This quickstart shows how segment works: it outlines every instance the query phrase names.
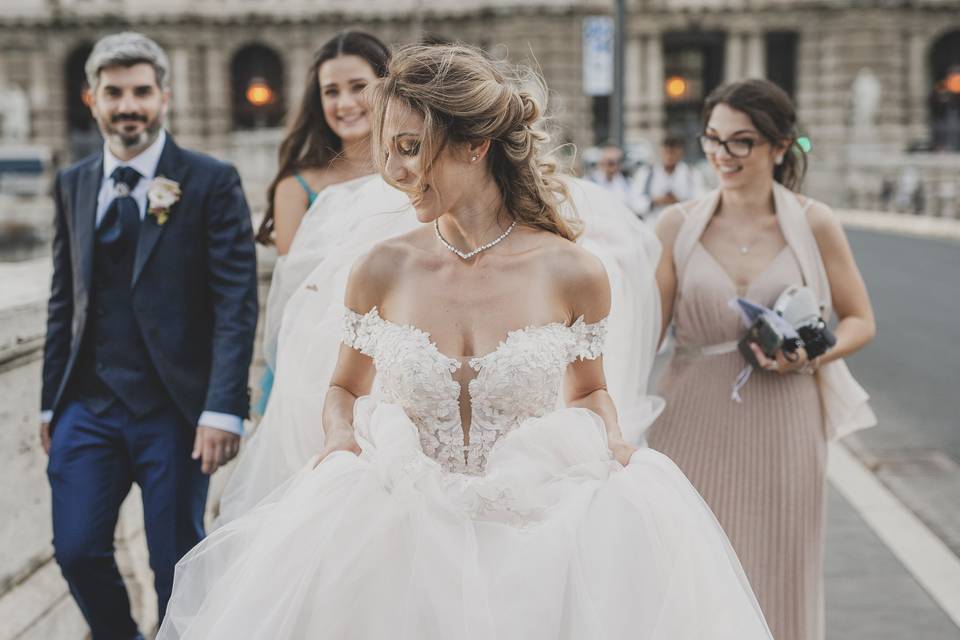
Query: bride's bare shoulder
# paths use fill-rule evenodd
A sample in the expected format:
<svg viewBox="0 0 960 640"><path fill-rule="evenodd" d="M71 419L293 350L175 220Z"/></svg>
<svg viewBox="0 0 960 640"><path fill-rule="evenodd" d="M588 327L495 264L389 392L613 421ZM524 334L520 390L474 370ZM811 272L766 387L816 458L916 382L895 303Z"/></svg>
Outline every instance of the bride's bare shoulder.
<svg viewBox="0 0 960 640"><path fill-rule="evenodd" d="M365 312L375 306L380 306L388 291L409 266L420 249L422 229L415 230L377 243L367 252L354 262L347 283L345 304L356 312Z"/></svg>
<svg viewBox="0 0 960 640"><path fill-rule="evenodd" d="M588 323L600 320L609 313L610 303L610 287L608 277L603 263L597 256L576 243L566 241L561 243L553 243L544 250L544 265L548 270L560 295L572 310L572 319L583 315Z"/></svg>

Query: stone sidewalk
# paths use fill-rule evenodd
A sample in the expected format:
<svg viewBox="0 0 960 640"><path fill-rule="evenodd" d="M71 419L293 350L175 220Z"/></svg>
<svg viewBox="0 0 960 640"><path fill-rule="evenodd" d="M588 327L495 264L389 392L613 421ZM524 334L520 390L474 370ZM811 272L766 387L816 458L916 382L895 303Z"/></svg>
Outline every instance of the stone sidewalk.
<svg viewBox="0 0 960 640"><path fill-rule="evenodd" d="M825 573L826 610L826 640L960 640L960 629L945 613L850 504L834 487L829 494Z"/></svg>

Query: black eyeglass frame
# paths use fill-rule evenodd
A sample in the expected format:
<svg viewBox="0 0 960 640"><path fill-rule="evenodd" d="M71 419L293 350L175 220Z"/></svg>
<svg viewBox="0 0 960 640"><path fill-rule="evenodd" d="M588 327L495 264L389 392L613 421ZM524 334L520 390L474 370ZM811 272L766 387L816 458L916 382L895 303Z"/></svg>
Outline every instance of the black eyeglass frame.
<svg viewBox="0 0 960 640"><path fill-rule="evenodd" d="M710 135L705 132L698 136L701 148L706 155L715 154L721 146L732 157L740 159L749 157L756 146L765 144L767 141L763 139L756 139L744 138L738 139L739 142L748 144L747 152L742 154L734 153L728 144L735 139L730 139L724 140L718 137ZM708 144L718 145L711 150L706 149Z"/></svg>

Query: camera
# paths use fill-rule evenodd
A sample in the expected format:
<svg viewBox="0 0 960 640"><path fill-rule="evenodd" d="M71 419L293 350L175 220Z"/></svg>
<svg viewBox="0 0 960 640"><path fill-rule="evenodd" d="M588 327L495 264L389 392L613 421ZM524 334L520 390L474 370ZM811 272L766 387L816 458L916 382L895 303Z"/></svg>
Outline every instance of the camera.
<svg viewBox="0 0 960 640"><path fill-rule="evenodd" d="M738 350L747 362L756 367L760 367L751 345L756 344L764 355L773 360L776 356L777 352L782 350L787 354L794 353L801 343L798 332L788 336L778 324L766 315L760 315L748 329L746 334L738 343Z"/></svg>
<svg viewBox="0 0 960 640"><path fill-rule="evenodd" d="M820 314L820 310L812 291L807 287L790 286L780 295L771 310L738 300L745 317L751 317L753 321L746 334L738 343L738 350L748 362L755 367L759 365L750 344L756 344L767 357L774 358L779 350L790 360L793 356L800 347L805 348L808 360L812 360L824 354L836 344L836 338Z"/></svg>
<svg viewBox="0 0 960 640"><path fill-rule="evenodd" d="M799 338L799 345L784 345L784 351L794 351L801 346L806 349L808 360L812 360L824 354L836 344L836 338L820 314L820 309L812 292L808 287L790 286L778 298L774 305L773 311L787 321L797 331Z"/></svg>

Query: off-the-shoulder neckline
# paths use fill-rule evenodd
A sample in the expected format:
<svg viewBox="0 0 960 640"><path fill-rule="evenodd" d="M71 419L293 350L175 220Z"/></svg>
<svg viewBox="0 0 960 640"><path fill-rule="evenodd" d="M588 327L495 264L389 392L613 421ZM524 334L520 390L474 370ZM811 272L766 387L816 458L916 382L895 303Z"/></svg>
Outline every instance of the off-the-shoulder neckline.
<svg viewBox="0 0 960 640"><path fill-rule="evenodd" d="M528 325L522 328L508 331L506 336L497 345L493 350L483 355L455 357L447 355L440 350L430 333L411 324L398 323L383 317L379 312L379 307L375 306L365 313L359 313L345 306L346 312L362 318L370 317L383 324L409 331L420 337L438 356L444 360L453 368L459 369L465 361L474 369L478 371L484 361L492 358L506 346L514 336L560 328L572 331L585 331L592 327L601 325L607 321L609 316L603 318L594 323L587 324L582 314L569 325L559 321L538 325Z"/></svg>

